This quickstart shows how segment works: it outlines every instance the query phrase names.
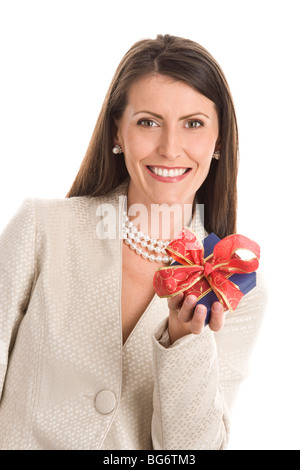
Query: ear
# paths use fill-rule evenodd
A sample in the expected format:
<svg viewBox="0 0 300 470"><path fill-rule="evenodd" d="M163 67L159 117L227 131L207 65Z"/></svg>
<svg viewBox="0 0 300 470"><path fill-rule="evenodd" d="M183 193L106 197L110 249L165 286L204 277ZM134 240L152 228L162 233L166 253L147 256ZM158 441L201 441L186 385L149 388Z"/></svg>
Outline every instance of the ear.
<svg viewBox="0 0 300 470"><path fill-rule="evenodd" d="M119 133L119 121L115 119L114 118L114 122L112 128L112 134L114 145L120 145L121 147L121 143Z"/></svg>
<svg viewBox="0 0 300 470"><path fill-rule="evenodd" d="M221 147L222 143L221 140L221 136L219 135L215 145L215 151L221 151Z"/></svg>

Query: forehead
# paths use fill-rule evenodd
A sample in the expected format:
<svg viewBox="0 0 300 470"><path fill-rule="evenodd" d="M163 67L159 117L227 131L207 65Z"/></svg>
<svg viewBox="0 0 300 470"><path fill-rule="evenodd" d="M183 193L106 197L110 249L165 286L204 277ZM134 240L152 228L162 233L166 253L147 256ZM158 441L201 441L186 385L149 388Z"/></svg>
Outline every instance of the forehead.
<svg viewBox="0 0 300 470"><path fill-rule="evenodd" d="M177 109L182 113L185 109L189 112L193 112L200 111L197 107L201 107L202 111L210 111L215 110L215 104L210 100L191 86L183 81L177 80L171 77L159 74L144 76L136 80L129 88L127 98L127 104L129 107L145 109L152 108L156 106L163 108L166 106ZM191 111L191 107L196 108Z"/></svg>

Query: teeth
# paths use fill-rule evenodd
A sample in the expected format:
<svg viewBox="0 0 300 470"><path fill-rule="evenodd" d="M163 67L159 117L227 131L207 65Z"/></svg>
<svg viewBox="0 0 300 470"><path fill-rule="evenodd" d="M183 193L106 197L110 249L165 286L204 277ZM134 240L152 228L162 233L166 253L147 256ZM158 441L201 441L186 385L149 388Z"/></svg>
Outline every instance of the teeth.
<svg viewBox="0 0 300 470"><path fill-rule="evenodd" d="M154 167L150 166L151 171L157 175L159 176L168 177L173 177L180 176L187 172L189 170L186 168L174 169L166 170L168 169L163 169L159 167Z"/></svg>

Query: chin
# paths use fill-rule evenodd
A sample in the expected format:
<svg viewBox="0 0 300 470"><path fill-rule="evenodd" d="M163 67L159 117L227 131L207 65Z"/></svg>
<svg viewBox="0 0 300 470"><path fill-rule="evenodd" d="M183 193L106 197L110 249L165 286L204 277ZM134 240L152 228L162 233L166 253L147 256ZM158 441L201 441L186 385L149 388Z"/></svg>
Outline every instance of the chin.
<svg viewBox="0 0 300 470"><path fill-rule="evenodd" d="M166 205L171 206L174 204L182 204L185 202L183 201L191 200L191 198L188 199L188 196L180 195L176 194L172 195L164 195L160 194L156 196L152 194L151 203L154 204L160 204L158 205L164 204L168 204Z"/></svg>

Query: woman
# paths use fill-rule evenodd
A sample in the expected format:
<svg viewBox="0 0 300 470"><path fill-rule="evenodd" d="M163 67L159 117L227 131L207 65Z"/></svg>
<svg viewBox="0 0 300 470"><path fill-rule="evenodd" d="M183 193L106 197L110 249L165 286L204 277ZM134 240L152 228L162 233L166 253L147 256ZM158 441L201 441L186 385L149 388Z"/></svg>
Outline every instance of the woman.
<svg viewBox="0 0 300 470"><path fill-rule="evenodd" d="M221 304L217 301L213 306L209 326L204 327L206 308L200 305L195 308L196 297L190 295L183 302L182 293L168 300L159 298L153 291L153 277L156 269L171 262L163 249L183 226L188 226L202 239L212 230L221 238L235 232L238 136L234 107L228 86L220 67L207 51L194 42L176 37L159 35L156 40L144 40L134 44L120 63L106 97L85 158L66 199L62 200L27 199L1 236L0 255L1 368L0 449L225 449L228 441L229 415L237 389L247 372L249 357L259 329L265 304L265 291L259 276L256 288L242 299L237 310L226 318ZM204 204L205 222L203 228L197 204ZM163 218L155 210L163 206L168 209Z"/></svg>

